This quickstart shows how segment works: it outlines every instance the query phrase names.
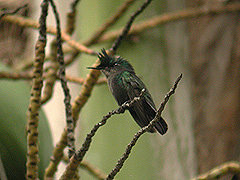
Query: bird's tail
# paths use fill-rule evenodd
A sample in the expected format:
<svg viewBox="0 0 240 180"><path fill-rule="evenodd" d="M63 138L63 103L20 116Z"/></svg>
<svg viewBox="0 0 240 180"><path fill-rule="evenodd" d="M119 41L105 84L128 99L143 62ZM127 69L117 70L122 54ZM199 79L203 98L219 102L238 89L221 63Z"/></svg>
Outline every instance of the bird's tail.
<svg viewBox="0 0 240 180"><path fill-rule="evenodd" d="M162 135L166 133L168 129L168 126L164 119L161 117L160 118L156 123L154 126L157 131Z"/></svg>

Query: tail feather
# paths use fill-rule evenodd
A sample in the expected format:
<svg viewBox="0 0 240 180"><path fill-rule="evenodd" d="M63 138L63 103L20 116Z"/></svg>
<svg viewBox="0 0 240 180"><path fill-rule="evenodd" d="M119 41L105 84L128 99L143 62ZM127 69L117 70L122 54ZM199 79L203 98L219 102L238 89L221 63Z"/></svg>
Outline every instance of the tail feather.
<svg viewBox="0 0 240 180"><path fill-rule="evenodd" d="M157 131L162 135L166 133L168 129L168 126L164 119L161 117L156 123L154 126Z"/></svg>

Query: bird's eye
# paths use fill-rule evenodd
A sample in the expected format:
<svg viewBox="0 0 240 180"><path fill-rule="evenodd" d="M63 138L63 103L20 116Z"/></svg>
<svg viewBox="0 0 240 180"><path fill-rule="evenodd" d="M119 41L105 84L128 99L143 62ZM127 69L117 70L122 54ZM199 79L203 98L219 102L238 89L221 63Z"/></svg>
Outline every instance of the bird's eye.
<svg viewBox="0 0 240 180"><path fill-rule="evenodd" d="M117 66L118 64L119 63L114 63L114 66Z"/></svg>

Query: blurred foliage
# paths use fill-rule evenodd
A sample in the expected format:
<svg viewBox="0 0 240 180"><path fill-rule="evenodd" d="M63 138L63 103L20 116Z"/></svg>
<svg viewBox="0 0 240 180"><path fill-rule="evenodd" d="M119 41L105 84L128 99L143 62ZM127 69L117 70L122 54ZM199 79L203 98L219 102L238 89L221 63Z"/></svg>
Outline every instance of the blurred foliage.
<svg viewBox="0 0 240 180"><path fill-rule="evenodd" d="M18 81L7 81L1 80L0 83L0 148L0 153L1 157L7 176L9 180L14 179L25 179L25 168L27 147L26 142L26 113L28 108L30 87L27 83ZM40 150L39 154L40 158L39 169L39 173L42 180L44 172L45 167L48 165L52 150L53 147L51 134L47 120L43 112L41 110L40 114L39 127L39 141ZM1 64L0 65L0 70L5 71L8 69Z"/></svg>

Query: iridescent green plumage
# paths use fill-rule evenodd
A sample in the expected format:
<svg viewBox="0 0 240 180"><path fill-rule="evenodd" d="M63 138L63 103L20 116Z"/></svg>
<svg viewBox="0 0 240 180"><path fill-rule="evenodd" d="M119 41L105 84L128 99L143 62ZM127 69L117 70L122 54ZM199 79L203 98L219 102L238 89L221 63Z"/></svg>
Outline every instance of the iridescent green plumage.
<svg viewBox="0 0 240 180"><path fill-rule="evenodd" d="M131 64L126 60L119 56L108 56L106 52L103 48L102 53L99 53L100 65L93 69L103 70L102 71L106 76L108 80L108 84L110 89L112 93L119 105L121 105L127 101L131 100L135 97L140 95L142 89L145 89L145 92L141 101L136 102L133 106L128 108L129 111L133 117L140 127L144 127L148 125L151 120L155 117L156 113L156 108L151 96L149 92L144 84L141 79L137 77ZM155 132L155 128L161 135L165 134L168 128L166 122L161 117L155 125L149 132Z"/></svg>

